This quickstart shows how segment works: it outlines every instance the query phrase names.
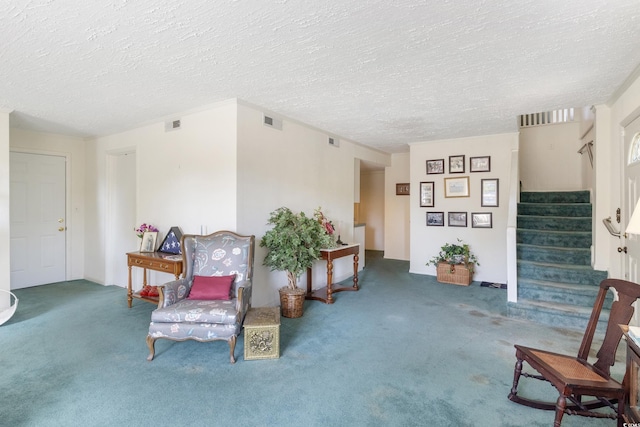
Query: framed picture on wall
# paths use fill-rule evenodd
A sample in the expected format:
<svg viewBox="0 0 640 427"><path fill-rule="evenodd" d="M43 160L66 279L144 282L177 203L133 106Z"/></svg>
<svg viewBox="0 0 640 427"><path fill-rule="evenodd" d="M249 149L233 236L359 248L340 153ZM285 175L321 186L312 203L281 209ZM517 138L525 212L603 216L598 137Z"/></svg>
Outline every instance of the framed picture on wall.
<svg viewBox="0 0 640 427"><path fill-rule="evenodd" d="M470 157L470 172L488 172L491 170L490 165L490 156L485 156L481 157Z"/></svg>
<svg viewBox="0 0 640 427"><path fill-rule="evenodd" d="M408 183L397 183L396 186L396 195L409 195L410 193L410 184Z"/></svg>
<svg viewBox="0 0 640 427"><path fill-rule="evenodd" d="M453 227L467 227L467 213L465 212L449 212L448 215L448 226Z"/></svg>
<svg viewBox="0 0 640 427"><path fill-rule="evenodd" d="M443 174L444 172L444 159L439 159L435 160L427 160L426 163L426 170L427 174Z"/></svg>
<svg viewBox="0 0 640 427"><path fill-rule="evenodd" d="M426 222L427 226L444 226L444 212L427 212L426 215Z"/></svg>
<svg viewBox="0 0 640 427"><path fill-rule="evenodd" d="M434 207L434 182L420 182L420 207Z"/></svg>
<svg viewBox="0 0 640 427"><path fill-rule="evenodd" d="M464 173L465 171L465 156L463 155L457 155L455 156L449 156L449 173Z"/></svg>
<svg viewBox="0 0 640 427"><path fill-rule="evenodd" d="M455 178L445 178L445 198L465 197L469 197L469 177L457 177Z"/></svg>
<svg viewBox="0 0 640 427"><path fill-rule="evenodd" d="M472 213L472 228L492 228L492 213Z"/></svg>
<svg viewBox="0 0 640 427"><path fill-rule="evenodd" d="M499 207L499 179L481 179L481 207Z"/></svg>

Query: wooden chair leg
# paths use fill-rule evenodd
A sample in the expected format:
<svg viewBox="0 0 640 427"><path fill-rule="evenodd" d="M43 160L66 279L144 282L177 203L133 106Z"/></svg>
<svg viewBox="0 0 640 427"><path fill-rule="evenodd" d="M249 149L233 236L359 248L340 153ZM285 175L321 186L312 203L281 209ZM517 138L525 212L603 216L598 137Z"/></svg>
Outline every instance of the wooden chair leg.
<svg viewBox="0 0 640 427"><path fill-rule="evenodd" d="M556 405L556 410L554 423L554 427L561 427L561 421L563 417L566 406L566 398L564 395L560 395L557 400Z"/></svg>
<svg viewBox="0 0 640 427"><path fill-rule="evenodd" d="M230 351L230 360L232 364L235 364L236 361L234 351L235 353L236 339L237 339L235 335L231 337L229 341Z"/></svg>
<svg viewBox="0 0 640 427"><path fill-rule="evenodd" d="M522 370L523 364L523 363L522 359L517 359L517 361L514 368L514 377L513 384L510 393L508 397L511 401L515 397L517 393L517 389Z"/></svg>
<svg viewBox="0 0 640 427"><path fill-rule="evenodd" d="M155 338L154 338L150 335L148 335L146 339L147 344L150 351L150 353L148 357L147 358L148 361L152 361L154 357L155 351L154 345L156 340Z"/></svg>

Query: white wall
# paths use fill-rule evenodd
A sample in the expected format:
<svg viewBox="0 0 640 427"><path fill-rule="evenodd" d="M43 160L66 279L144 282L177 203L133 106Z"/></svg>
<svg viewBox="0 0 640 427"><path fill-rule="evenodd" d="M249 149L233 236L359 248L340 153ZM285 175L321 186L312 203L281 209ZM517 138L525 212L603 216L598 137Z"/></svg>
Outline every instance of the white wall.
<svg viewBox="0 0 640 427"><path fill-rule="evenodd" d="M354 158L372 161L384 165L389 165L389 155L359 145L344 139L340 139L340 147L328 145L328 134L318 129L284 118L281 131L263 125L263 109L240 101L238 105L238 195L237 208L239 232L256 234L256 250L253 299L254 306L279 305L278 289L286 284L285 274L281 272L271 272L262 265L266 251L258 245L268 227L266 223L270 212L282 206L312 215L315 208L322 207L323 212L338 228L344 242L353 241L354 165ZM340 281L352 275L352 260L348 256L334 263L334 281ZM314 289L326 286L326 262L318 261L313 270ZM306 287L306 274L301 277L300 285ZM268 112L272 116L279 117Z"/></svg>
<svg viewBox="0 0 640 427"><path fill-rule="evenodd" d="M360 222L366 223L365 232L365 241L366 249L371 250L383 251L385 247L384 224L385 198L385 172L384 171L371 171L362 173L360 181L361 196L360 203Z"/></svg>
<svg viewBox="0 0 640 427"><path fill-rule="evenodd" d="M580 122L573 122L559 124L529 127L520 130L520 177L523 191L565 191L586 189L582 185L581 166L581 155L576 153L581 148L580 135Z"/></svg>
<svg viewBox="0 0 640 427"><path fill-rule="evenodd" d="M9 171L10 124L9 111L4 110L0 110L0 289L10 291L10 169ZM8 307L10 303L9 295L2 292L0 296L0 309Z"/></svg>
<svg viewBox="0 0 640 427"><path fill-rule="evenodd" d="M160 229L160 240L172 226L179 226L184 233L212 232L225 229L236 230L237 179L236 170L236 102L225 102L203 111L181 115L181 130L165 132L164 122L159 122L118 134L98 138L88 144L86 158L88 174L86 193L87 214L86 257L85 278L104 284L105 276L105 231L107 227L107 178L106 167L108 154L132 150L136 152L137 188L137 221L131 225L132 234L135 227L144 222L151 223ZM167 275L154 272L151 280L160 281L170 279ZM125 252L139 250L136 246L121 249L122 262L126 263Z"/></svg>
<svg viewBox="0 0 640 427"><path fill-rule="evenodd" d="M511 151L513 146L517 146L518 133L493 135L410 144L411 189L418 188L421 181L434 181L434 208L419 207L419 198L415 195L411 197L410 206L411 218L410 271L414 273L436 275L435 267L424 264L438 253L442 245L449 242L455 242L459 238L470 245L472 251L478 258L480 263L473 280L506 283L507 276L506 257L506 231L508 216L509 173L511 169ZM433 159L445 159L445 172L448 172L448 156L465 154L465 174L448 174L426 175L426 161ZM444 198L444 178L468 176L470 180L470 198ZM481 179L495 178L499 179L499 207L481 207ZM491 172L469 173L469 157L491 156ZM491 212L493 216L493 227L489 229L471 227L471 212ZM447 226L447 212L467 212L468 224L466 228ZM428 211L445 212L445 227L426 227L426 215Z"/></svg>
<svg viewBox="0 0 640 427"><path fill-rule="evenodd" d="M401 183L410 182L410 169L409 165L410 153L397 153L391 155L391 165L385 169L385 219L384 232L385 238L384 257L388 259L409 260L410 256L410 209L411 205L410 201L417 198L415 187L411 185L411 196L397 196L395 193L396 187L396 183Z"/></svg>
<svg viewBox="0 0 640 427"><path fill-rule="evenodd" d="M67 264L66 275L68 281L84 278L85 232L85 153L86 141L81 138L56 134L29 131L15 128L11 128L10 135L10 151L66 156L67 161L66 170L67 181L66 185L67 233Z"/></svg>

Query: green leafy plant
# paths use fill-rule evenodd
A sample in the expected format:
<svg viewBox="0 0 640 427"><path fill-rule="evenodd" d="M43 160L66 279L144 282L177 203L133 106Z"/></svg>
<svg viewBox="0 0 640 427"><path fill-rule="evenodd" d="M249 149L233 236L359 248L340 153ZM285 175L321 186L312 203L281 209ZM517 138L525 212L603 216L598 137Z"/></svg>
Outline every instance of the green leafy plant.
<svg viewBox="0 0 640 427"><path fill-rule="evenodd" d="M260 246L267 248L268 252L264 260L263 265L270 267L271 271L277 270L286 272L288 280L288 288L292 290L297 289L297 281L301 274L311 267L314 261L320 258L320 249L333 247L335 243L332 237L327 231L321 222L313 217L307 216L304 212L294 213L289 208L281 207L270 213L268 224L273 225L272 229L267 231L261 240Z"/></svg>
<svg viewBox="0 0 640 427"><path fill-rule="evenodd" d="M454 265L465 265L472 273L476 265L480 265L476 256L471 252L468 244L464 243L461 239L457 239L458 243L447 243L441 247L440 253L429 260L425 265L432 265L436 267L440 263L447 263L452 266L451 271Z"/></svg>

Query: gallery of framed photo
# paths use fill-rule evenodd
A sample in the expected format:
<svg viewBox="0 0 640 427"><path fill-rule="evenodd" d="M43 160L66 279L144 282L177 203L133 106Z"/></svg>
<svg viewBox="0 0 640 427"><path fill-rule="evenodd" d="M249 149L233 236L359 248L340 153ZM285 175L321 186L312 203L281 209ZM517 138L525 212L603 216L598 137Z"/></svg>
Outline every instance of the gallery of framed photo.
<svg viewBox="0 0 640 427"><path fill-rule="evenodd" d="M427 212L426 215L426 220L427 226L444 226L444 212Z"/></svg>
<svg viewBox="0 0 640 427"><path fill-rule="evenodd" d="M470 172L490 172L491 168L490 167L490 162L491 156L485 156L481 157L470 157Z"/></svg>
<svg viewBox="0 0 640 427"><path fill-rule="evenodd" d="M467 227L467 213L465 212L449 212L448 215L448 226L453 227Z"/></svg>
<svg viewBox="0 0 640 427"><path fill-rule="evenodd" d="M445 198L464 197L469 197L469 176L465 177L446 178L444 179L445 187Z"/></svg>
<svg viewBox="0 0 640 427"><path fill-rule="evenodd" d="M481 207L499 207L499 179L481 179Z"/></svg>
<svg viewBox="0 0 640 427"><path fill-rule="evenodd" d="M439 159L435 160L427 160L426 163L426 170L427 174L443 174L444 172L444 159Z"/></svg>
<svg viewBox="0 0 640 427"><path fill-rule="evenodd" d="M449 156L449 173L464 173L465 171L465 156L463 155L457 155L455 156Z"/></svg>
<svg viewBox="0 0 640 427"><path fill-rule="evenodd" d="M434 207L434 182L420 182L420 207Z"/></svg>
<svg viewBox="0 0 640 427"><path fill-rule="evenodd" d="M492 228L492 213L471 213L472 221L472 228Z"/></svg>
<svg viewBox="0 0 640 427"><path fill-rule="evenodd" d="M156 243L158 232L144 231L141 241L140 252L155 252Z"/></svg>

